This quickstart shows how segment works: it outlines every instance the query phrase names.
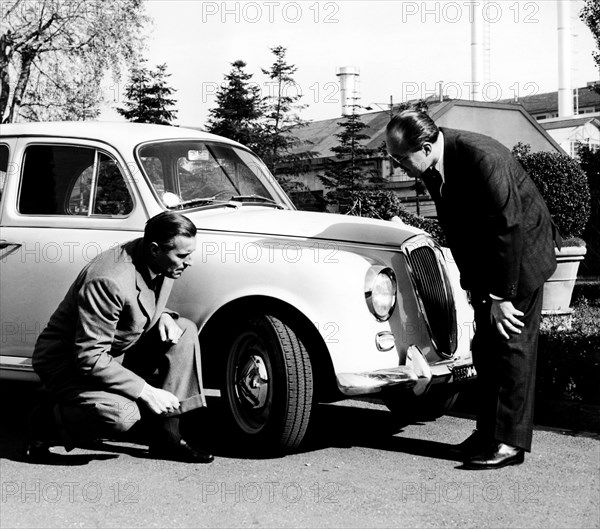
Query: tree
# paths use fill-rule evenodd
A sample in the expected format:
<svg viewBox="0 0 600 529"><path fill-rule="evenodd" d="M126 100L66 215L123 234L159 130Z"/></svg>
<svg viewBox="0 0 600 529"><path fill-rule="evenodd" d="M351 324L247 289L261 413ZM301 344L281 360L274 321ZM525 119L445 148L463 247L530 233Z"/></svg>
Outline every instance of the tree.
<svg viewBox="0 0 600 529"><path fill-rule="evenodd" d="M0 39L0 120L4 123L20 120L85 119L98 115L102 96L98 88L106 72L110 70L117 79L122 65L133 61L143 42L142 29L148 20L145 14L142 0L122 0L118 2L106 2L102 0L79 0L67 2L60 0L28 1L23 0L3 0Z"/></svg>
<svg viewBox="0 0 600 529"><path fill-rule="evenodd" d="M217 92L217 107L210 110L207 128L209 132L223 136L253 148L261 145L262 129L258 121L264 115L264 111L259 86L251 82L252 74L245 72L246 63L240 59L231 64L232 68L231 72L225 76L226 83L221 86Z"/></svg>
<svg viewBox="0 0 600 529"><path fill-rule="evenodd" d="M600 3L596 0L586 0L585 4L580 13L580 18L588 27L592 33L599 51L593 51L592 54L595 62L600 70ZM593 87L593 90L600 94L600 83L596 83Z"/></svg>
<svg viewBox="0 0 600 529"><path fill-rule="evenodd" d="M362 143L371 137L363 132L367 127L356 112L359 105L351 105L352 112L344 117L343 121L337 123L342 129L335 135L339 141L338 145L329 149L335 154L334 158L327 161L328 166L324 175L318 175L320 179L326 187L333 189L327 195L328 200L333 203L337 203L340 211L345 213L351 210L356 194L372 187L379 178L375 171L364 167L364 160L375 155L376 149L367 148Z"/></svg>
<svg viewBox="0 0 600 529"><path fill-rule="evenodd" d="M151 70L146 67L146 60L142 60L140 65L133 69L125 94L126 99L123 107L118 107L116 111L130 121L141 123L152 123L170 125L175 117L177 111L170 108L177 102L170 96L176 91L167 85L167 79L171 75L166 73L166 64L157 65L156 70Z"/></svg>
<svg viewBox="0 0 600 529"><path fill-rule="evenodd" d="M278 165L287 167L297 161L298 156L304 159L312 157L310 152L305 152L300 155L293 155L290 151L300 143L293 135L293 131L298 128L306 126L307 122L301 119L297 113L307 107L297 103L302 96L297 90L293 75L298 68L286 62L286 48L282 46L270 48L275 57L275 61L269 70L262 69L263 73L271 79L269 95L262 98L265 106L265 118L263 122L263 143L258 153L263 159L273 174L278 174Z"/></svg>
<svg viewBox="0 0 600 529"><path fill-rule="evenodd" d="M309 166L307 161L315 157L316 153L310 150L299 152L295 149L303 143L293 134L296 129L306 126L307 122L301 119L297 113L308 106L297 103L302 97L292 76L298 68L286 62L286 48L282 46L277 46L270 49L275 56L275 60L270 69L262 69L262 73L268 76L271 82L267 84L269 88L269 94L263 98L265 116L262 122L262 132L260 141L256 148L257 152L281 185L289 193L309 189L295 178L304 173Z"/></svg>

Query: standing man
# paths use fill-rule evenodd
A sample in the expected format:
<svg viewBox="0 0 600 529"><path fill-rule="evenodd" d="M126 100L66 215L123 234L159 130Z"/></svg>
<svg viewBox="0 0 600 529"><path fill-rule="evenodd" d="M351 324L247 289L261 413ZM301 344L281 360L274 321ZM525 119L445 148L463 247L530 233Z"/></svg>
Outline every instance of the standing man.
<svg viewBox="0 0 600 529"><path fill-rule="evenodd" d="M55 440L70 450L79 443L127 431L147 413L153 423L155 436L150 445L150 453L156 457L207 464L213 456L187 443L179 432L179 415L206 405L202 384L199 344L196 325L165 308L173 283L191 263L191 255L196 247L196 227L186 216L165 211L147 221L143 237L118 246L102 253L82 270L39 337L33 355L33 367L54 399L53 404L39 407L32 414L32 441L27 445L26 456L31 461L43 461L54 457L49 448Z"/></svg>
<svg viewBox="0 0 600 529"><path fill-rule="evenodd" d="M537 347L541 309L543 284L556 268L553 238L554 229L548 210L534 183L508 149L490 137L466 131L438 128L428 115L408 109L394 117L387 126L387 150L393 162L414 178L422 177L435 203L439 221L460 272L462 287L471 293L476 329L472 344L473 358L478 374L479 393L476 431L453 450L462 456L466 469L488 469L523 463L525 451L531 451Z"/></svg>

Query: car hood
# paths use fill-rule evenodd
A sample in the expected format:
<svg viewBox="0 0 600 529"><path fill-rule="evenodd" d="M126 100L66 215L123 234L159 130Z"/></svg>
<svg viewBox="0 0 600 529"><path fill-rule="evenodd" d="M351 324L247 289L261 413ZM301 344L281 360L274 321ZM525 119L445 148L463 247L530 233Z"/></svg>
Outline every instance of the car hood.
<svg viewBox="0 0 600 529"><path fill-rule="evenodd" d="M184 212L196 225L200 231L205 230L224 232L232 232L272 236L295 237L305 239L317 239L328 241L382 245L396 247L410 237L424 232L417 228L409 226L401 222L379 220L360 217L326 213L286 210L264 207L243 206L236 208L222 208L191 212Z"/></svg>

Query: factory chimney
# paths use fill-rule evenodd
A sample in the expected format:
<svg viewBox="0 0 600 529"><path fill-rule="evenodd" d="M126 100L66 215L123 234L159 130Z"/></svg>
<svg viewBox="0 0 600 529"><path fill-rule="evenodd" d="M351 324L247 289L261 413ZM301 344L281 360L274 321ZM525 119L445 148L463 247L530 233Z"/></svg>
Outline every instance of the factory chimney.
<svg viewBox="0 0 600 529"><path fill-rule="evenodd" d="M557 23L558 37L558 113L559 117L570 116L574 115L573 93L571 85L571 33L570 10L570 0L557 0L558 24Z"/></svg>
<svg viewBox="0 0 600 529"><path fill-rule="evenodd" d="M483 31L483 21L480 13L475 13L475 9L479 3L472 0L473 6L471 28L471 82L470 99L474 101L482 101L482 83L484 64Z"/></svg>
<svg viewBox="0 0 600 529"><path fill-rule="evenodd" d="M342 116L351 115L355 110L353 106L359 104L360 97L359 84L359 77L360 73L358 68L353 66L337 67L336 75L339 79L340 87Z"/></svg>

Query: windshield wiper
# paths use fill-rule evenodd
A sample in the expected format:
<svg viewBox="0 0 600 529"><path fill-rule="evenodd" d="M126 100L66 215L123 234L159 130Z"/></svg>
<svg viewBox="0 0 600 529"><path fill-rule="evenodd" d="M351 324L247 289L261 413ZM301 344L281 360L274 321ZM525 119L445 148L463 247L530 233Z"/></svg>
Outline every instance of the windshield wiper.
<svg viewBox="0 0 600 529"><path fill-rule="evenodd" d="M240 195L232 196L231 199L233 201L238 201L242 202L246 201L251 202L267 202L268 204L284 210L284 206L273 199L266 197L254 194L251 195Z"/></svg>
<svg viewBox="0 0 600 529"><path fill-rule="evenodd" d="M207 197L190 199L182 201L169 207L172 208L180 208L192 206L202 204L219 204L231 207L238 207L234 204L233 204L228 200L217 199L214 195L213 197Z"/></svg>

